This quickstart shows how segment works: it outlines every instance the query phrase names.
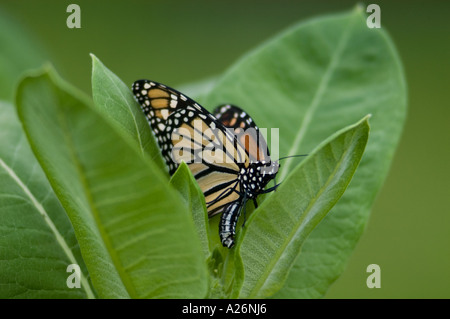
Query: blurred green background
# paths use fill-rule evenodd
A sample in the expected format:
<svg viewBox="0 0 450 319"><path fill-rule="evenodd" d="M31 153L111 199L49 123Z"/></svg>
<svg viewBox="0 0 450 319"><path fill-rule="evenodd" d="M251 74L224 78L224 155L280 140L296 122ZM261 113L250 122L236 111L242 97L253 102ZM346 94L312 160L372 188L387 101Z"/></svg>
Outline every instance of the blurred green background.
<svg viewBox="0 0 450 319"><path fill-rule="evenodd" d="M343 274L332 286L325 297L330 298L450 298L450 81L450 1L377 1L363 4L376 3L381 6L381 24L391 35L402 59L408 85L409 112L404 131L387 180L378 196L366 229ZM12 20L29 35L41 54L29 63L38 66L40 61L50 60L64 78L90 95L91 63L89 53L93 53L126 83L131 84L136 79L149 78L174 86L197 81L220 74L237 59L255 46L300 20L319 15L348 10L354 7L355 1L146 1L77 0L65 1L0 0L0 28L5 20ZM369 289L366 285L366 267L373 263L381 266L381 289ZM81 29L67 29L67 5L75 3L81 7ZM12 29L9 36L16 37Z"/></svg>

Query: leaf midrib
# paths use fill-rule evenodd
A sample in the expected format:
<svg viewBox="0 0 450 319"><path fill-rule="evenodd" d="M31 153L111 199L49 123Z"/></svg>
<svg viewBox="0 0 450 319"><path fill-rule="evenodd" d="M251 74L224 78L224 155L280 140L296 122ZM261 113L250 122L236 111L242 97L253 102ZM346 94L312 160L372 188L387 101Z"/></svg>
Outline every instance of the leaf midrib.
<svg viewBox="0 0 450 319"><path fill-rule="evenodd" d="M310 104L307 108L305 115L302 120L300 125L300 129L295 137L291 147L287 153L288 156L297 154L299 150L313 117L313 116L319 105L324 94L325 89L327 88L332 75L347 43L355 14L354 14L349 21L340 38L335 51L331 58L315 92ZM290 170L294 158L286 158L285 166L280 175L280 180L284 180Z"/></svg>
<svg viewBox="0 0 450 319"><path fill-rule="evenodd" d="M0 157L0 165L7 173L17 184L21 188L24 193L30 200L32 204L36 209L52 232L61 248L72 264L79 264L76 259L64 238L61 234L40 202L35 198L33 194L30 190L22 181L14 171L11 167L9 167ZM93 300L95 297L93 292L91 289L86 277L81 272L80 276L80 280L88 298Z"/></svg>

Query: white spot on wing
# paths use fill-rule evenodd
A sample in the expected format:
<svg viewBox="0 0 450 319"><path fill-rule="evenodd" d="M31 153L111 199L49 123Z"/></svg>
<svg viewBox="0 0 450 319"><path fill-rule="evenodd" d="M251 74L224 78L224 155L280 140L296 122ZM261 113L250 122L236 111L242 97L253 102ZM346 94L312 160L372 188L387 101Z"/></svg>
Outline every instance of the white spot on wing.
<svg viewBox="0 0 450 319"><path fill-rule="evenodd" d="M161 114L165 120L166 118L167 120L168 115L169 117L169 111L167 109L163 109L161 110Z"/></svg>

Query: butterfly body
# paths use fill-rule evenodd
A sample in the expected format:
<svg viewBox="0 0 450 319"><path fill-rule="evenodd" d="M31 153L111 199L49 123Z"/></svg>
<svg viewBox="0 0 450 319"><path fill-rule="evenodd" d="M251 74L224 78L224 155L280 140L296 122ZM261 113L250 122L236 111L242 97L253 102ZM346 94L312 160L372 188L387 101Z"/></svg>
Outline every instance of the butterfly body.
<svg viewBox="0 0 450 319"><path fill-rule="evenodd" d="M134 83L132 89L135 96L148 120L169 169L171 175L175 172L179 164L183 161L187 163L204 194L209 217L222 213L219 225L219 234L223 245L229 248L233 247L237 221L242 209L250 198L255 202L258 195L274 189L264 190L267 184L276 176L279 166L278 162L271 161L268 149L264 139L252 118L238 107L231 105L221 105L212 114L190 98L171 88L156 82L145 80L139 80Z"/></svg>
<svg viewBox="0 0 450 319"><path fill-rule="evenodd" d="M230 248L234 245L234 239L237 222L241 212L242 207L245 205L248 199L252 199L256 200L257 196L266 192L264 188L275 176L279 167L276 162L273 162L269 165L252 165L248 168L241 171L238 178L243 192L240 200L226 207L222 214L219 226L219 234L223 245ZM265 171L262 174L261 171Z"/></svg>

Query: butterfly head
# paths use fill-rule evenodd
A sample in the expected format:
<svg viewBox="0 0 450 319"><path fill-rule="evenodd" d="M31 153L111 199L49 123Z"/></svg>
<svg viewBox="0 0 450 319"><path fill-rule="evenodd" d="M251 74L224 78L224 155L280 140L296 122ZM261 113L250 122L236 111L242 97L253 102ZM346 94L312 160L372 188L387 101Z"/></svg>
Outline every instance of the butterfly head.
<svg viewBox="0 0 450 319"><path fill-rule="evenodd" d="M278 161L271 161L268 163L263 164L262 169L261 167L261 172L265 180L267 180L267 182L271 180L275 177L278 172L280 165Z"/></svg>
<svg viewBox="0 0 450 319"><path fill-rule="evenodd" d="M261 161L263 162L250 163L249 168L241 170L240 179L243 187L247 194L249 198L255 198L259 194L263 193L265 187L276 175L280 166L278 162L274 161L267 162Z"/></svg>

